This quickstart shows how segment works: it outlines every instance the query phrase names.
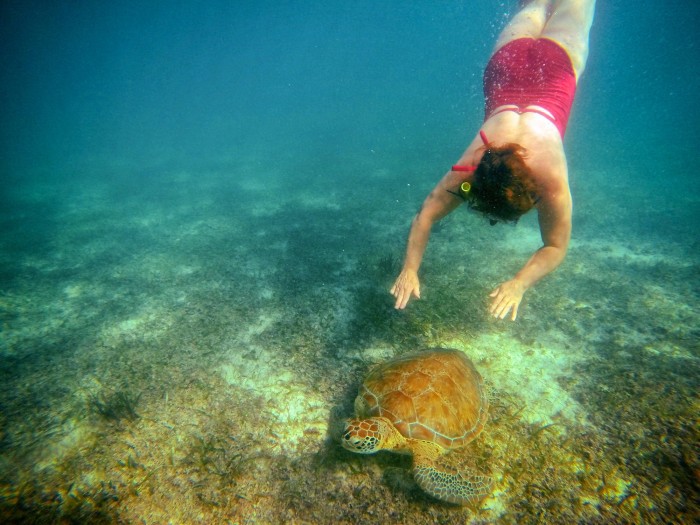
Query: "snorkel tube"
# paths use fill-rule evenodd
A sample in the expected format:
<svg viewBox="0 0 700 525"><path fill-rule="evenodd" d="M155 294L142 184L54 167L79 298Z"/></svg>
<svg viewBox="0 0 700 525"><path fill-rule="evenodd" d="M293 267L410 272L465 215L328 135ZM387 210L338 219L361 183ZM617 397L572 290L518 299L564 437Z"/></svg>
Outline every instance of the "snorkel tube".
<svg viewBox="0 0 700 525"><path fill-rule="evenodd" d="M471 185L469 182L465 181L463 182L462 182L458 190L461 197L466 200L468 196L471 189Z"/></svg>
<svg viewBox="0 0 700 525"><path fill-rule="evenodd" d="M464 200L466 200L473 186L468 181L463 181L460 185L457 192L448 191L459 196ZM471 173L477 170L477 165L453 165L451 168L452 171L461 172L466 172ZM479 130L479 135L484 145L484 146L488 146L488 140L483 130Z"/></svg>

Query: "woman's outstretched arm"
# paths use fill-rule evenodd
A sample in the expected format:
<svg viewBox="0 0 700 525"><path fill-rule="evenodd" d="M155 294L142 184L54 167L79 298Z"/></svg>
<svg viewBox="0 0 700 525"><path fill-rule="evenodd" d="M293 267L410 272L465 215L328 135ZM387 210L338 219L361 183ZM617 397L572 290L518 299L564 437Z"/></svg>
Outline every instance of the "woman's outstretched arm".
<svg viewBox="0 0 700 525"><path fill-rule="evenodd" d="M460 183L457 175L453 172L448 172L427 197L412 222L409 234L403 268L389 292L396 298L395 308L400 309L405 308L411 298L420 298L420 284L418 273L429 238L432 225L448 214L460 205L462 200L450 192L455 190Z"/></svg>

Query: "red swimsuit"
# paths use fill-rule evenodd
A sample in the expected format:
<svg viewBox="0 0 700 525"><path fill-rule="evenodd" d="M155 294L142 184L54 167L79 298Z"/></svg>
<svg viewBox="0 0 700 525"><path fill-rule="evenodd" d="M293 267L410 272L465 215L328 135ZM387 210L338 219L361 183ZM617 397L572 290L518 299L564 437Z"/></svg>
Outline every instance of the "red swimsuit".
<svg viewBox="0 0 700 525"><path fill-rule="evenodd" d="M554 123L563 139L576 88L576 78L570 57L560 45L549 39L520 38L512 41L500 48L491 58L484 73L485 120L492 116L495 109L505 105L516 105L518 109L505 108L500 111L536 112L544 116ZM530 105L535 105L547 109L555 118L535 108L525 109Z"/></svg>

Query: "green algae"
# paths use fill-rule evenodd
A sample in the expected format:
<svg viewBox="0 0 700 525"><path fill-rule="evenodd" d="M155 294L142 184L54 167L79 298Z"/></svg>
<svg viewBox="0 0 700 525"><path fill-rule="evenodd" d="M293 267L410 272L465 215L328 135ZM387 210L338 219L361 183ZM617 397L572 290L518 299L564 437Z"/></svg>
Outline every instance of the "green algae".
<svg viewBox="0 0 700 525"><path fill-rule="evenodd" d="M516 267L522 254L508 249L499 265L459 243L465 236L483 244L484 253L503 253L494 233L476 234L458 220L445 224L425 265L422 299L397 312L387 291L400 263L400 244L387 228L390 217L379 214L372 234L362 207L345 209L338 224L338 209L301 202L264 212L252 205L229 211L225 199L205 212L180 195L176 214L131 202L129 219L105 205L89 212L93 231L77 230L84 216L57 216L66 226L57 244L60 253L35 254L31 270L4 295L2 323L7 334L0 391L0 514L17 522L133 522L145 515L153 522L328 523L684 523L698 516L698 411L697 298L681 294L685 284L696 279L685 261L671 257L659 263L653 250L638 244L623 252L574 247L563 269L529 292L517 324L496 323L486 314L487 295L503 267ZM469 446L475 463L495 476L494 493L474 508L445 505L426 496L411 481L409 459L390 454L359 458L342 450L333 440L333 420L350 414L355 391L368 367L386 357L420 347L453 345L469 353L493 389L490 419L481 437ZM299 207L309 206L312 226L298 220ZM355 240L358 231L367 232L371 241ZM128 252L122 244L130 238L138 240ZM202 202L219 202L204 193ZM104 241L89 241L96 232Z"/></svg>

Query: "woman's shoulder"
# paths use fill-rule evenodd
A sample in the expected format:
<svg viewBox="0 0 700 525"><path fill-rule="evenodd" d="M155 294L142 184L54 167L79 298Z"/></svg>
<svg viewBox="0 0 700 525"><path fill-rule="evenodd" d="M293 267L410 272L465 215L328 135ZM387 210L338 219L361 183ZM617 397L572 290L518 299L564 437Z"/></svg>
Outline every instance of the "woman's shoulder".
<svg viewBox="0 0 700 525"><path fill-rule="evenodd" d="M535 183L552 189L565 188L568 190L568 170L566 157L561 140L557 137L541 136L534 136L523 145L526 150L526 154L525 159L528 166L532 171Z"/></svg>
<svg viewBox="0 0 700 525"><path fill-rule="evenodd" d="M552 144L552 147L541 149L529 155L527 160L537 189L538 197L537 208L569 206L571 198L566 158L563 149Z"/></svg>

